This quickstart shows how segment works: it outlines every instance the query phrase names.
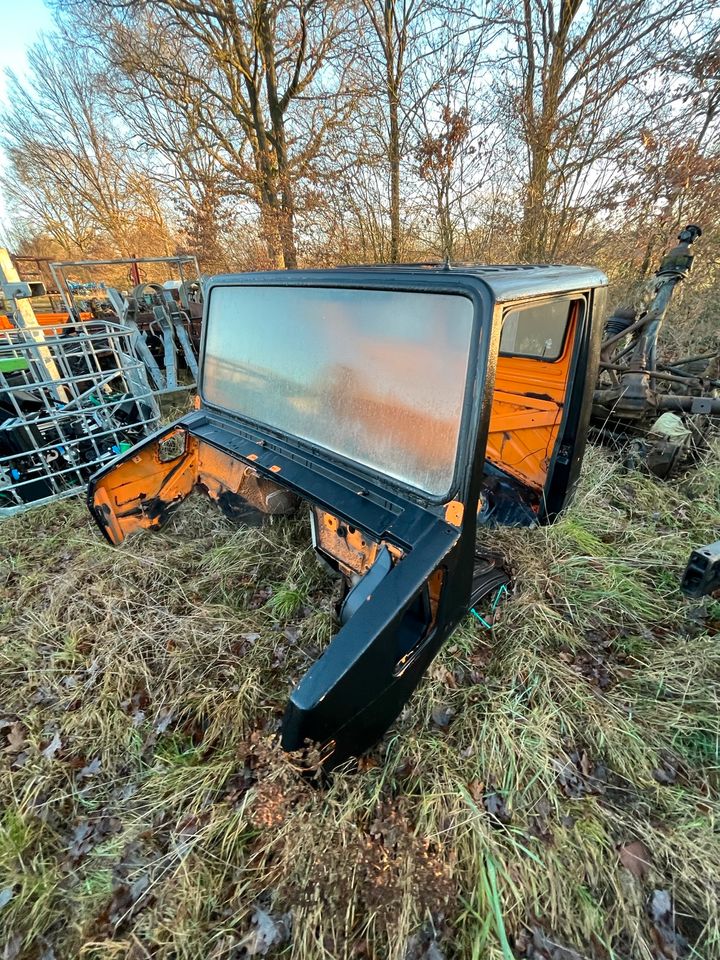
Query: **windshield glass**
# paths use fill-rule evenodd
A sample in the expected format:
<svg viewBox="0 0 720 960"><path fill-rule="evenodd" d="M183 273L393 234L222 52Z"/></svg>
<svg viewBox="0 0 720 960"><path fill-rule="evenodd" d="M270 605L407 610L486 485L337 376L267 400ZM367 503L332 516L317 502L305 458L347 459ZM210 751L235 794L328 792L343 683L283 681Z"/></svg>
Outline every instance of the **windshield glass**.
<svg viewBox="0 0 720 960"><path fill-rule="evenodd" d="M332 451L436 497L450 491L457 449L472 332L473 308L471 300L460 295L337 288L238 285L213 287L208 310L202 388L205 401Z"/></svg>

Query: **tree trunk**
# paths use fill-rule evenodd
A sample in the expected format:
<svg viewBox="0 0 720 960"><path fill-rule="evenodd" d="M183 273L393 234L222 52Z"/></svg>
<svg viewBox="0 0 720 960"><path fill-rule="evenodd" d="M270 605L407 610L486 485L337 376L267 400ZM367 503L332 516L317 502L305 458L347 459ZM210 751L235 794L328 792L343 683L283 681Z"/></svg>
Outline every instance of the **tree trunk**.
<svg viewBox="0 0 720 960"><path fill-rule="evenodd" d="M531 148L531 170L525 193L519 254L521 261L531 262L543 257L545 253L544 239L547 233L547 212L546 198L548 174L548 155L545 145L535 142Z"/></svg>
<svg viewBox="0 0 720 960"><path fill-rule="evenodd" d="M389 89L389 113L390 131L388 155L390 170L390 226L391 230L390 247L390 259L391 263L399 262L400 242L400 136L398 110L398 100L395 90Z"/></svg>
<svg viewBox="0 0 720 960"><path fill-rule="evenodd" d="M295 213L292 192L288 187L283 192L280 225L280 238L285 269L297 269L297 254L294 230L295 226L294 221Z"/></svg>

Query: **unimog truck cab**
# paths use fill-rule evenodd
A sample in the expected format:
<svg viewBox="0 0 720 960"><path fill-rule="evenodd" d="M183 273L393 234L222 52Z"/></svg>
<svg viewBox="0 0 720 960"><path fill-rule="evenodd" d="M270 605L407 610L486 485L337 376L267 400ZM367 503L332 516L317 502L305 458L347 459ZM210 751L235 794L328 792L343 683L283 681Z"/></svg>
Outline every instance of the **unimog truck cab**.
<svg viewBox="0 0 720 960"><path fill-rule="evenodd" d="M282 725L282 746L291 751L316 742L329 767L372 746L394 721L447 636L482 597L497 589L506 576L495 561L475 548L478 526L549 524L567 502L581 467L596 380L607 278L596 269L564 266L458 266L416 265L228 275L213 278L206 287L197 408L126 453L92 477L88 504L104 536L115 545L137 530L159 528L172 510L194 490L203 491L232 518L283 514L306 507L315 550L347 583L336 635L291 693Z"/></svg>

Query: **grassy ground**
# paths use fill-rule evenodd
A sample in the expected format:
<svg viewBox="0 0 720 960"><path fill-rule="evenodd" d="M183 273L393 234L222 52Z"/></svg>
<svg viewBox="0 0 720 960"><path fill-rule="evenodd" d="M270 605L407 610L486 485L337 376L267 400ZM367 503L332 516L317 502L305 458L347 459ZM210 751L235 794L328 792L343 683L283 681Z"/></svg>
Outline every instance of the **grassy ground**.
<svg viewBox="0 0 720 960"><path fill-rule="evenodd" d="M388 960L720 957L718 802L720 603L684 601L677 584L691 545L715 540L720 529L720 470L713 464L669 486L619 472L601 452L591 450L574 508L551 530L507 530L486 538L506 551L517 575L515 597L501 606L492 632L470 617L448 642L419 692L375 753L322 789L302 778L272 743L288 690L332 634L333 586L313 561L305 521L283 521L258 529L236 529L201 499L186 504L161 534L135 537L119 550L105 545L77 500L0 523L0 955L5 958L234 958L257 955Z"/></svg>

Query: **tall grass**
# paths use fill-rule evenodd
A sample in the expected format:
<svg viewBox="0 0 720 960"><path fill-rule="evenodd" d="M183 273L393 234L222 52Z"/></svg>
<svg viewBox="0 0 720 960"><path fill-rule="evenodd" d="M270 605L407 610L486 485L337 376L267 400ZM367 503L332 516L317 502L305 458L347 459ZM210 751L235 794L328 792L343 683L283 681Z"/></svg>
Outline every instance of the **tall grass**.
<svg viewBox="0 0 720 960"><path fill-rule="evenodd" d="M445 646L417 694L372 756L320 786L301 774L273 743L288 691L330 639L335 585L314 561L305 520L277 520L261 528L236 529L202 500L188 502L160 534L136 536L118 550L105 545L79 502L66 502L0 524L0 791L0 929L7 957L222 958L261 954L301 958L479 958L541 957L652 958L671 948L680 956L720 957L718 804L720 604L683 600L677 585L691 545L716 539L720 520L720 471L712 460L675 484L662 485L637 474L623 474L603 453L593 450L572 509L551 529L484 531L483 539L506 552L516 576L514 595L502 602L492 631L469 617ZM672 905L669 933L648 909L655 890L668 891ZM633 871L623 850L642 840L650 864ZM449 727L432 719L445 706L455 711Z"/></svg>

